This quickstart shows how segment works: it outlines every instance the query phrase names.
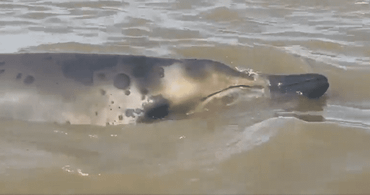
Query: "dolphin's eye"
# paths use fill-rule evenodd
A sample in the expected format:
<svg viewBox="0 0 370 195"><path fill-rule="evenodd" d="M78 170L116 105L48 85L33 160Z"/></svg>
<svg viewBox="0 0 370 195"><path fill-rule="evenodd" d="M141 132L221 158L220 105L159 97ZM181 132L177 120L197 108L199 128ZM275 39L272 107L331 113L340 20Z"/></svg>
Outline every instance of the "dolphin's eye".
<svg viewBox="0 0 370 195"><path fill-rule="evenodd" d="M168 104L164 104L153 108L148 111L147 110L146 116L147 118L156 119L161 119L165 117L169 114L169 106Z"/></svg>
<svg viewBox="0 0 370 195"><path fill-rule="evenodd" d="M149 97L149 100L147 104L143 105L144 111L143 109L144 115L144 116L143 120L148 122L152 120L150 119L160 119L164 118L169 115L170 106L170 102L161 95L157 95L159 96L153 96Z"/></svg>

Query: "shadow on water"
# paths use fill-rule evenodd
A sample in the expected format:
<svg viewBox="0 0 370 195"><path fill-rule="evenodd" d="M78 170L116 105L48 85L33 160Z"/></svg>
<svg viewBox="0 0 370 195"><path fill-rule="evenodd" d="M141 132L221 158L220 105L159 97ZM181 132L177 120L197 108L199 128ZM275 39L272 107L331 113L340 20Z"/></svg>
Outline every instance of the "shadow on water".
<svg viewBox="0 0 370 195"><path fill-rule="evenodd" d="M324 96L318 99L308 99L304 97L299 97L293 100L289 103L283 102L283 100L277 101L278 102L282 104L285 104L286 107L282 109L282 111L274 113L276 117L294 117L301 120L308 122L325 122L325 117L324 119L323 112L324 110L327 105L327 101L328 97Z"/></svg>

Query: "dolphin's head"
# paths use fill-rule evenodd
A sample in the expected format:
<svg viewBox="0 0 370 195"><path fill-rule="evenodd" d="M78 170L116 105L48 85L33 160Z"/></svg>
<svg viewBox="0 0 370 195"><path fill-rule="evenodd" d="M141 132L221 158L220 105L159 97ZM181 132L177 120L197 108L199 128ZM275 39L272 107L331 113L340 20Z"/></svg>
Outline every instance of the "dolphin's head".
<svg viewBox="0 0 370 195"><path fill-rule="evenodd" d="M208 107L210 103L218 103L220 99L222 104L231 100L233 104L239 101L234 101L236 96L238 100L247 101L262 97L266 97L272 99L290 99L296 97L304 97L308 99L317 99L324 95L329 86L328 80L325 76L318 74L306 74L284 75L269 75L259 74L252 72L243 72L246 75L228 76L227 85L223 85L219 90L206 96L195 110L195 112L203 110L203 108ZM232 103L226 103L229 105Z"/></svg>
<svg viewBox="0 0 370 195"><path fill-rule="evenodd" d="M199 112L210 107L217 109L218 105L230 105L240 101L247 101L262 97L267 97L273 99L279 97L304 96L311 99L318 98L324 94L328 88L329 84L325 76L317 74L285 75L269 75L259 74L252 71L239 71L220 63L206 60L188 60L183 63L177 63L164 68L164 72L165 76L162 80L162 86L160 89L160 95L156 96L155 100L144 108L145 113L144 117L151 120L163 118L178 113L182 114L186 113Z"/></svg>

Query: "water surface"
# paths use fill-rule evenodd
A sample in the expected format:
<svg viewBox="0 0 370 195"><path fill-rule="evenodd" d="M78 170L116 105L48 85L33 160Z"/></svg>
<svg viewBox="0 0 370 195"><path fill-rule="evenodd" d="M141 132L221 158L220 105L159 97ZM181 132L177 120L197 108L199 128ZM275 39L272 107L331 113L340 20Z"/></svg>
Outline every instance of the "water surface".
<svg viewBox="0 0 370 195"><path fill-rule="evenodd" d="M327 76L330 83L329 91L321 100L271 103L259 102L231 107L220 112L178 121L164 121L160 123L101 127L85 125L59 125L52 123L38 123L5 119L0 120L0 193L7 193L193 193L221 194L272 193L328 193L333 194L370 193L370 149L370 101L369 80L370 70L370 0L322 0L301 1L285 0L272 1L264 0L188 0L184 1L144 0L97 1L67 0L2 0L0 4L0 53L36 52L68 52L130 54L177 58L204 58L219 61L234 67L249 68L259 72L279 74L317 72Z"/></svg>

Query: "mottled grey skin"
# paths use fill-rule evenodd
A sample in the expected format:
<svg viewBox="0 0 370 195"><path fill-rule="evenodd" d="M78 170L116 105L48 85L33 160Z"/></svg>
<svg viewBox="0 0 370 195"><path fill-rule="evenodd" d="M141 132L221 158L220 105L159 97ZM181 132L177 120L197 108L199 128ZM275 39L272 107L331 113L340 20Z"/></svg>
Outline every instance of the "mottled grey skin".
<svg viewBox="0 0 370 195"><path fill-rule="evenodd" d="M13 115L23 119L34 118L33 114L39 109L45 109L35 118L52 117L51 113L64 112L60 115L54 117L64 117L68 122L79 123L77 117L82 123L103 124L122 124L126 117L133 118L137 121L142 122L163 118L173 112L186 113L198 106L204 100L229 88L240 87L267 89L272 86L275 92L286 93L290 91L283 89L279 83L269 83L269 76L250 74L238 71L221 63L209 60L185 59L170 59L139 56L121 55L85 54L67 53L36 53L32 54L0 54L0 90L4 95L4 101L10 101L6 94L24 92L33 94L37 102L33 103L31 111L27 110L24 117L22 111ZM44 106L43 97L58 99L58 104L52 99L50 105ZM11 113L5 103L0 105L0 111ZM276 75L273 79L280 83L281 79ZM320 96L328 89L324 87L324 92L315 96ZM61 108L52 110L53 106ZM31 105L25 103L26 107ZM59 122L65 120L60 118ZM22 100L22 105L26 101ZM34 106L39 104L39 108Z"/></svg>

